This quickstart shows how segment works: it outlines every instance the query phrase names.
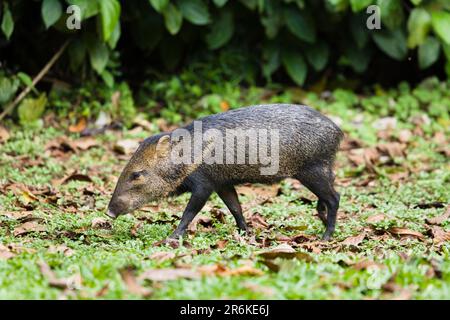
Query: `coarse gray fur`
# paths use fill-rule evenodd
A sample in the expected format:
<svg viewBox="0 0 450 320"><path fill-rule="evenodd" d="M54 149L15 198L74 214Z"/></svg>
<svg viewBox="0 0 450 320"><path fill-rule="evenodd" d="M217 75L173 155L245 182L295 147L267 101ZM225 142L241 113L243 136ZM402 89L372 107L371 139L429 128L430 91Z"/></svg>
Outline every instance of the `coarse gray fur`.
<svg viewBox="0 0 450 320"><path fill-rule="evenodd" d="M223 144L225 148L230 147L225 141L227 129L274 129L279 131L279 171L273 175L261 175L261 164L248 164L248 156L245 164L173 164L168 156L160 152L160 142L164 136L172 136L173 132L158 134L143 141L121 174L108 208L108 215L113 217L133 211L149 201L186 192L192 192L192 197L183 215L181 223L171 236L176 237L184 234L188 224L203 206L212 192L217 192L234 216L240 229L247 229L234 187L235 185L248 182L257 183L274 183L288 177L296 178L301 182L319 198L316 210L327 228L323 239L329 239L335 228L336 214L339 203L339 195L333 188L334 175L332 169L334 159L343 135L338 126L325 116L311 108L304 105L274 104L251 106L205 117L196 121L201 121L203 132L212 129L220 130L224 139ZM194 132L194 123L182 127L192 133ZM170 151L176 144L172 138L167 147ZM247 141L247 147L251 144L259 144L255 141Z"/></svg>

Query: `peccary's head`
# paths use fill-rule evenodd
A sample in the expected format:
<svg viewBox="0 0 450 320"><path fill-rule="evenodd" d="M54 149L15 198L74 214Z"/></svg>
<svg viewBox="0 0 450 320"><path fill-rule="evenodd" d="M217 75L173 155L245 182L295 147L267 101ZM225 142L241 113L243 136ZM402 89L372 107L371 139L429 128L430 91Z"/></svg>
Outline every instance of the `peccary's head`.
<svg viewBox="0 0 450 320"><path fill-rule="evenodd" d="M147 203L168 195L180 184L187 175L182 166L173 164L170 160L170 151L171 147L170 136L167 134L161 134L152 137L142 142L124 169L120 176L113 194L107 209L107 215L113 218L123 214L129 213L141 207Z"/></svg>

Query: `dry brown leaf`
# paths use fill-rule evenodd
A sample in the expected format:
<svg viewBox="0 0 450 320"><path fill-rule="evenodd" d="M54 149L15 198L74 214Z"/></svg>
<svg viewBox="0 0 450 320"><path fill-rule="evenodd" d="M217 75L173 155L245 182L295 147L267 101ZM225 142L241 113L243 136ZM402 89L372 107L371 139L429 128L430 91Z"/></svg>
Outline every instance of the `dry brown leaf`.
<svg viewBox="0 0 450 320"><path fill-rule="evenodd" d="M398 135L398 139L401 143L405 143L409 142L412 136L413 135L411 131L407 129L404 129L400 131Z"/></svg>
<svg viewBox="0 0 450 320"><path fill-rule="evenodd" d="M29 187L24 185L25 184L17 183L13 183L6 186L7 191L8 190L12 190L15 195L19 198L22 204L27 205L31 203L39 200L39 198L31 192Z"/></svg>
<svg viewBox="0 0 450 320"><path fill-rule="evenodd" d="M7 141L10 137L10 135L8 131L4 126L0 125L0 143L3 143Z"/></svg>
<svg viewBox="0 0 450 320"><path fill-rule="evenodd" d="M135 125L145 130L151 132L155 130L154 125L149 121L143 118L143 117L138 116L133 119L133 125Z"/></svg>
<svg viewBox="0 0 450 320"><path fill-rule="evenodd" d="M397 126L397 119L394 117L381 117L374 121L372 125L375 129L382 131L395 129Z"/></svg>
<svg viewBox="0 0 450 320"><path fill-rule="evenodd" d="M361 234L355 236L351 236L347 238L341 242L342 245L351 246L357 246L365 239L366 235L365 233L361 233Z"/></svg>
<svg viewBox="0 0 450 320"><path fill-rule="evenodd" d="M357 270L378 269L380 269L384 268L384 266L371 260L365 259L363 260L358 262L352 265L353 268Z"/></svg>
<svg viewBox="0 0 450 320"><path fill-rule="evenodd" d="M155 246L168 245L172 248L175 249L179 247L180 245L180 241L177 239L165 238L167 239L163 239L154 243L153 246Z"/></svg>
<svg viewBox="0 0 450 320"><path fill-rule="evenodd" d="M393 227L389 229L389 232L392 234L402 236L410 236L415 237L421 240L424 240L425 238L423 234L417 231L412 230L405 228L395 227Z"/></svg>
<svg viewBox="0 0 450 320"><path fill-rule="evenodd" d="M175 269L169 268L167 269L154 269L148 270L139 276L139 280L162 281L174 280L182 278L191 279L199 278L201 275L199 272L190 268L177 268Z"/></svg>
<svg viewBox="0 0 450 320"><path fill-rule="evenodd" d="M31 232L42 232L46 231L46 227L40 224L36 221L28 221L18 226L14 229L13 234L15 237L20 236L27 234Z"/></svg>
<svg viewBox="0 0 450 320"><path fill-rule="evenodd" d="M216 207L213 207L210 211L210 213L214 218L215 219L221 223L226 223L225 214L226 214L224 210Z"/></svg>
<svg viewBox="0 0 450 320"><path fill-rule="evenodd" d="M85 137L78 139L71 142L71 145L80 150L84 151L89 149L93 147L99 146L99 145L96 139L92 137Z"/></svg>
<svg viewBox="0 0 450 320"><path fill-rule="evenodd" d="M259 285L254 283L247 282L242 285L242 286L247 289L253 292L255 292L263 294L267 296L273 296L274 294L274 289L270 287L264 286Z"/></svg>
<svg viewBox="0 0 450 320"><path fill-rule="evenodd" d="M79 133L86 129L87 125L87 121L85 117L83 117L79 119L76 124L72 125L69 126L69 132L74 133Z"/></svg>
<svg viewBox="0 0 450 320"><path fill-rule="evenodd" d="M128 291L133 294L146 297L150 296L153 293L150 289L142 287L138 282L134 274L134 270L131 268L126 268L121 270L120 269L120 274L126 286Z"/></svg>
<svg viewBox="0 0 450 320"><path fill-rule="evenodd" d="M135 152L135 150L139 147L140 141L141 140L131 139L123 139L125 140L120 140L116 142L113 146L113 150L118 153L124 155L129 155Z"/></svg>
<svg viewBox="0 0 450 320"><path fill-rule="evenodd" d="M143 222L141 221L139 221L135 223L131 229L130 232L133 237L137 237L138 236L138 232L141 227L143 226Z"/></svg>
<svg viewBox="0 0 450 320"><path fill-rule="evenodd" d="M446 145L447 143L447 137L445 133L441 131L434 133L433 139L436 143L438 145Z"/></svg>
<svg viewBox="0 0 450 320"><path fill-rule="evenodd" d="M372 224L377 223L387 218L386 217L384 214L380 213L381 214L376 214L368 217L366 221L367 221L367 222Z"/></svg>
<svg viewBox="0 0 450 320"><path fill-rule="evenodd" d="M109 289L109 283L106 283L96 294L95 296L100 298L101 297L105 296L108 293Z"/></svg>
<svg viewBox="0 0 450 320"><path fill-rule="evenodd" d="M209 276L213 275L222 276L237 276L241 275L252 276L258 276L263 274L262 270L257 269L250 265L244 265L234 269L230 269L220 264L214 265L207 265L198 267L197 271L198 271L204 276Z"/></svg>
<svg viewBox="0 0 450 320"><path fill-rule="evenodd" d="M10 248L4 245L0 244L0 259L8 259L13 257L16 255L12 252L11 252Z"/></svg>
<svg viewBox="0 0 450 320"><path fill-rule="evenodd" d="M68 257L72 256L74 254L74 250L70 248L63 244L55 246L53 245L52 245L48 248L48 252L51 253L61 253Z"/></svg>
<svg viewBox="0 0 450 320"><path fill-rule="evenodd" d="M159 261L157 262L162 262L167 260L171 260L175 258L176 257L175 253L171 252L155 252L149 256L149 259Z"/></svg>
<svg viewBox="0 0 450 320"><path fill-rule="evenodd" d="M98 218L94 218L91 223L91 227L94 229L108 229L108 230L112 228L112 223L108 220L104 218L96 217Z"/></svg>
<svg viewBox="0 0 450 320"><path fill-rule="evenodd" d="M387 154L392 159L402 157L404 157L406 148L406 144L395 142L389 142L391 143L386 143L377 145L377 149L382 153Z"/></svg>
<svg viewBox="0 0 450 320"><path fill-rule="evenodd" d="M280 188L278 184L268 185L259 185L245 184L237 187L237 193L241 195L250 196L260 196L264 198L269 198L277 196Z"/></svg>
<svg viewBox="0 0 450 320"><path fill-rule="evenodd" d="M435 225L439 225L446 221L450 218L450 206L447 206L446 212L442 215L436 217L430 218L426 218L425 220L428 224Z"/></svg>
<svg viewBox="0 0 450 320"><path fill-rule="evenodd" d="M365 149L359 148L361 149L353 149L349 151L348 157L351 162L358 166L363 165L365 165L369 170L373 170L374 166L378 161L380 157L380 155L376 148L363 148Z"/></svg>
<svg viewBox="0 0 450 320"><path fill-rule="evenodd" d="M258 213L252 213L248 219L248 223L250 227L257 229L266 229L270 226L269 225L262 216Z"/></svg>
<svg viewBox="0 0 450 320"><path fill-rule="evenodd" d="M50 286L61 289L76 289L81 287L81 277L78 273L68 278L58 278L47 263L42 261L38 263L40 270L42 274L47 280Z"/></svg>
<svg viewBox="0 0 450 320"><path fill-rule="evenodd" d="M92 182L92 180L88 175L77 173L79 172L75 171L74 172L60 179L56 179L52 180L52 185L55 187L62 185L71 181L77 181Z"/></svg>
<svg viewBox="0 0 450 320"><path fill-rule="evenodd" d="M173 130L177 128L177 126L175 125L169 124L166 119L162 118L159 118L155 120L155 122L161 132L168 132Z"/></svg>
<svg viewBox="0 0 450 320"><path fill-rule="evenodd" d="M304 260L309 262L313 261L313 260L309 254L302 252L298 252L288 244L282 244L275 247L265 251L259 252L258 255L265 259L270 260L277 258L291 259L295 259Z"/></svg>
<svg viewBox="0 0 450 320"><path fill-rule="evenodd" d="M444 231L441 227L437 226L431 226L431 229L430 227L429 232L433 238L433 243L439 245L445 242L450 241L450 232L448 232Z"/></svg>
<svg viewBox="0 0 450 320"><path fill-rule="evenodd" d="M363 145L361 141L357 139L349 137L346 136L340 145L340 150L343 151L348 151L354 149L358 149L362 147Z"/></svg>
<svg viewBox="0 0 450 320"><path fill-rule="evenodd" d="M192 221L189 225L188 228L188 233L189 231L192 235L193 234L197 232L198 225L203 225L201 226L209 228L213 226L212 220L211 218L204 215L198 214Z"/></svg>
<svg viewBox="0 0 450 320"><path fill-rule="evenodd" d="M392 299L393 300L409 300L412 298L413 294L414 293L410 290L406 288L402 288Z"/></svg>
<svg viewBox="0 0 450 320"><path fill-rule="evenodd" d="M212 246L215 249L224 249L228 243L228 240L219 240L216 244Z"/></svg>
<svg viewBox="0 0 450 320"><path fill-rule="evenodd" d="M401 171L394 173L388 175L391 182L395 182L399 181L404 180L409 177L410 173L410 172L406 170L407 171Z"/></svg>
<svg viewBox="0 0 450 320"><path fill-rule="evenodd" d="M0 212L0 216L5 216L9 218L10 219L14 219L20 221L30 221L31 218L33 218L33 216L32 212L28 211L10 211L6 212Z"/></svg>

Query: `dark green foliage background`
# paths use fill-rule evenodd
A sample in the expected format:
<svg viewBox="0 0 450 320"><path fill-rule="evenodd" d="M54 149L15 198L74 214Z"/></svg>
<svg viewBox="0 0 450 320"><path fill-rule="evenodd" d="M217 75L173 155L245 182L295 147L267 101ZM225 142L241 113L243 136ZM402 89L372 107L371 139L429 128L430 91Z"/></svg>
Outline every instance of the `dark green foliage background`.
<svg viewBox="0 0 450 320"><path fill-rule="evenodd" d="M212 0L139 0L130 1L108 0L10 0L1 2L0 58L3 67L11 69L16 67L31 74L40 68L66 39L72 40L59 67L59 72L74 80L79 80L98 75L111 87L115 78L122 76L133 81L162 72L173 71L196 60L202 60L207 55L216 55L234 48L233 54L241 56L240 67L233 70L236 76L245 79L292 81L299 85L316 82L331 71L362 75L382 73L384 77L393 76L398 68L410 70L404 77L422 72L443 75L450 73L450 2L446 0ZM68 30L66 26L67 15L66 8L73 3L81 8L81 30ZM380 10L382 30L368 30L365 24L370 15L365 9L375 3Z"/></svg>

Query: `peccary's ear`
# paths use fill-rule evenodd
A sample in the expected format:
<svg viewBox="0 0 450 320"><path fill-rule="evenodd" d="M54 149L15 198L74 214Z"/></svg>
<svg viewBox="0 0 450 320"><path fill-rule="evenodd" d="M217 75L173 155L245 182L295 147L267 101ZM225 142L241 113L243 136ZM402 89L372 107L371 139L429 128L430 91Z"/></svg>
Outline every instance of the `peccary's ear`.
<svg viewBox="0 0 450 320"><path fill-rule="evenodd" d="M163 135L159 140L156 146L156 156L159 157L165 157L169 155L170 149L170 136L168 135Z"/></svg>

